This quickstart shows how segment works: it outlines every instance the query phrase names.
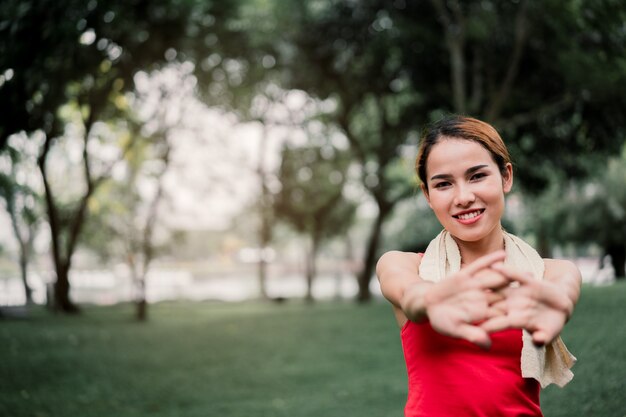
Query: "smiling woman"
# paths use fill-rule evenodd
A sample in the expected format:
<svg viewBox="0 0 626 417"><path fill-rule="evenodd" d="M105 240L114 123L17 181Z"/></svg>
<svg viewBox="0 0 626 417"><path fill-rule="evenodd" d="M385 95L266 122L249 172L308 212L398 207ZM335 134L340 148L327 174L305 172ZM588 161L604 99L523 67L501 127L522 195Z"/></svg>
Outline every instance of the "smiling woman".
<svg viewBox="0 0 626 417"><path fill-rule="evenodd" d="M405 410L405 416L542 416L539 401L540 388L552 383L563 386L573 377L570 369L575 360L558 336L572 312L580 292L580 273L574 265L566 261L542 259L533 248L517 237L507 233L501 226L505 197L513 185L512 165L507 149L496 130L488 124L472 118L453 116L436 123L428 129L422 141L416 163L423 193L444 229L430 244L424 254L391 251L383 255L376 266L383 295L392 303L401 334L409 381L409 395Z"/></svg>
<svg viewBox="0 0 626 417"><path fill-rule="evenodd" d="M500 228L500 219L504 210L504 194L511 190L513 180L511 163L507 162L502 175L489 151L473 141L445 138L432 148L427 163L428 178L422 183L422 188L429 204L445 229L458 239L467 242L481 241L493 250L501 249L502 238ZM476 254L463 256L465 262L471 262Z"/></svg>

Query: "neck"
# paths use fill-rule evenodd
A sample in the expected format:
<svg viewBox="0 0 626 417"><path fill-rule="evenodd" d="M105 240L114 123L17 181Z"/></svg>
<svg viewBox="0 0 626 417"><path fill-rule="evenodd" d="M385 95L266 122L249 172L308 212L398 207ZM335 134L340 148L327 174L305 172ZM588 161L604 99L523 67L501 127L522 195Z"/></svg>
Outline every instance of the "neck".
<svg viewBox="0 0 626 417"><path fill-rule="evenodd" d="M504 235L501 226L498 225L492 233L480 240L476 241L464 241L452 236L458 246L460 252L462 265L468 264L483 256L498 250L504 249Z"/></svg>

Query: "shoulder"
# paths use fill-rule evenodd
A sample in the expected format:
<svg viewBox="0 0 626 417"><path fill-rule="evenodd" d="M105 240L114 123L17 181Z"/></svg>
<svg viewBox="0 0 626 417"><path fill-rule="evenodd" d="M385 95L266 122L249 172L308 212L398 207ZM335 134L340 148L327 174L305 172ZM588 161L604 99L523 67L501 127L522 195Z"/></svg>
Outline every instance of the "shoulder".
<svg viewBox="0 0 626 417"><path fill-rule="evenodd" d="M560 277L564 275L571 275L576 278L580 279L581 275L579 270L577 266L571 261L567 260L544 258L545 272L545 278L549 279L552 278Z"/></svg>
<svg viewBox="0 0 626 417"><path fill-rule="evenodd" d="M380 259L408 259L419 260L423 257L423 253L409 252L400 251L396 250L393 250L386 252L382 255Z"/></svg>
<svg viewBox="0 0 626 417"><path fill-rule="evenodd" d="M380 266L394 265L400 263L405 263L409 262L418 266L423 256L423 253L407 252L393 250L384 253L379 259L377 265Z"/></svg>
<svg viewBox="0 0 626 417"><path fill-rule="evenodd" d="M395 274L399 271L406 272L404 271L417 272L423 255L422 253L407 252L392 250L394 251L389 251L383 254L379 259L376 266L376 273L379 278L387 273Z"/></svg>

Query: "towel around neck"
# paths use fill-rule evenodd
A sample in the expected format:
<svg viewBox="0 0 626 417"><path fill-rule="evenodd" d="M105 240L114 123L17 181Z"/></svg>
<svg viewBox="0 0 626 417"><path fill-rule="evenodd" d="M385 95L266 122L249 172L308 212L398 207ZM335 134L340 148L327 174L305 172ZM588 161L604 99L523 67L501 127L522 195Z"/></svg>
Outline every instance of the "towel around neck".
<svg viewBox="0 0 626 417"><path fill-rule="evenodd" d="M522 335L523 346L520 357L522 376L526 378L534 378L539 381L542 387L554 383L561 387L565 385L574 377L570 369L576 361L575 357L569 352L560 337L547 346L537 347L532 343L532 336L524 329ZM421 278L428 281L437 282L461 269L461 257L459 247L448 231L444 230L436 238L431 241L420 263L419 274ZM519 270L530 272L538 279L543 279L545 270L544 262L536 250L521 239L503 230L506 256L505 264L509 265Z"/></svg>

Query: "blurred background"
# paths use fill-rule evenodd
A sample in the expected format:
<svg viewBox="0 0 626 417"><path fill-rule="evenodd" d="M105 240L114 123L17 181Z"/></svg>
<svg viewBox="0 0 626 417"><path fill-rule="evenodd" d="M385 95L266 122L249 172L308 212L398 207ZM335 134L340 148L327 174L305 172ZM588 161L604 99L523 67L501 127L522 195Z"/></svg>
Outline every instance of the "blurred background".
<svg viewBox="0 0 626 417"><path fill-rule="evenodd" d="M496 125L510 148L515 162L516 188L509 199L505 227L533 242L544 254L577 260L587 281L608 282L626 274L626 163L623 83L626 79L624 8L620 2L511 2L243 1L94 1L7 1L1 6L0 39L0 171L2 211L0 305L47 304L62 312L76 312L80 303L108 304L136 300L140 303L171 299L238 301L253 298L356 298L364 302L379 290L372 280L374 263L386 249L422 250L440 228L421 197L413 167L420 133L427 123L451 112L473 115Z"/></svg>
<svg viewBox="0 0 626 417"><path fill-rule="evenodd" d="M441 230L420 192L413 164L424 125L449 113L467 114L494 124L507 144L515 163L515 190L508 198L504 227L532 243L546 257L569 258L578 264L586 283L607 285L625 278L626 250L626 97L622 87L626 82L626 3L611 0L569 1L247 0L37 0L7 0L0 2L0 316L9 318L60 317L92 309L94 305L124 305L124 315L145 321L156 302L226 301L276 305L292 300L368 303L381 299L373 268L379 256L389 249L420 251Z"/></svg>

